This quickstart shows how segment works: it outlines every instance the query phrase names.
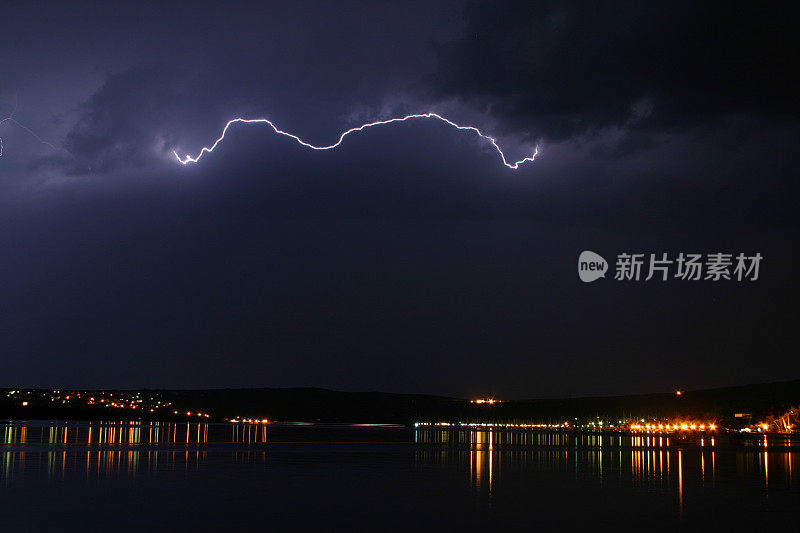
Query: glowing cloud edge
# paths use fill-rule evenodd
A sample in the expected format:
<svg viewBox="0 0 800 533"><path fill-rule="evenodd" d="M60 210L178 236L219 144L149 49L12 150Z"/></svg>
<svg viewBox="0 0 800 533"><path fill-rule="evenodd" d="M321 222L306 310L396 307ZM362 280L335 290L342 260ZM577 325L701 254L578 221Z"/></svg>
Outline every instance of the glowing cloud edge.
<svg viewBox="0 0 800 533"><path fill-rule="evenodd" d="M252 124L256 123L269 125L275 133L291 138L301 145L314 150L329 150L338 147L344 140L347 135L355 132L359 132L371 127L409 121L413 119L436 119L458 130L466 130L476 133L480 138L489 142L500 156L504 165L509 168L517 170L521 164L533 162L538 154L538 145L532 155L514 162L509 162L501 148L497 143L496 139L481 132L477 127L460 125L436 113L431 113L413 114L402 117L366 123L343 132L336 143L325 146L316 146L304 141L296 135L279 129L273 122L264 118L249 119L241 118L235 118L227 122L220 137L209 147L203 147L195 157L187 155L183 158L173 149L173 153L178 162L184 165L198 162L205 153L211 153L223 140L230 126L237 123Z"/></svg>

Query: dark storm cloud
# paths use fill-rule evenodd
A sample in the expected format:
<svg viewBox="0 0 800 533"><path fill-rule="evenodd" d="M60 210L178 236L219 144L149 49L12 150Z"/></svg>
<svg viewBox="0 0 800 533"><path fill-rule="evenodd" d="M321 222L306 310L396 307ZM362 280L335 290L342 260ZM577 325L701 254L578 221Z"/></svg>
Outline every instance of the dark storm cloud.
<svg viewBox="0 0 800 533"><path fill-rule="evenodd" d="M750 2L686 1L629 2L537 1L471 1L466 11L466 28L460 41L441 52L436 79L439 95L460 98L484 107L511 127L556 141L589 130L611 126L660 130L678 125L695 124L731 114L749 114L780 119L797 120L798 84L795 67L796 53L790 45L797 21L795 16L774 6Z"/></svg>
<svg viewBox="0 0 800 533"><path fill-rule="evenodd" d="M65 138L64 146L74 159L70 164L69 172L77 174L114 172L121 167L125 170L139 170L152 164L157 154L165 158L175 142L158 137L162 127L170 117L177 118L175 113L170 111L179 107L174 77L168 68L152 66L135 68L122 73L109 76L103 86L80 107L81 117Z"/></svg>
<svg viewBox="0 0 800 533"><path fill-rule="evenodd" d="M485 390L507 396L553 396L689 386L773 378L785 368L781 354L768 345L787 328L791 315L774 312L793 301L794 295L783 283L792 267L780 260L791 234L763 230L738 213L723 184L708 184L683 191L655 181L655 173L637 183L562 181L564 170L540 168L535 180L505 169L454 139L442 144L438 132L419 126L410 132L390 131L356 139L338 152L308 154L277 138L245 132L207 165L188 168L143 192L124 187L61 202L28 216L2 212L0 287L7 312L0 324L7 379L23 384L89 386L302 386L435 392L468 396ZM757 285L608 284L584 287L575 277L575 255L587 245L605 254L623 250L757 250L770 258L769 276ZM774 364L753 368L748 358L768 346L761 358Z"/></svg>
<svg viewBox="0 0 800 533"><path fill-rule="evenodd" d="M5 385L95 386L316 386L472 395L483 391L516 397L661 390L784 378L793 354L777 348L791 329L796 290L796 126L779 52L758 65L754 57L777 46L762 42L765 19L747 8L754 21L744 43L763 43L750 52L738 41L743 14L712 16L708 5L691 12L670 6L474 3L465 13L459 3L122 3L110 5L17 3L2 21L0 65L23 104L20 114L47 140L61 139L69 154L54 153L9 129L9 151L0 162L3 189L16 179L36 181L37 188L0 196L0 290L6 311L0 320ZM586 247L610 257L619 252L760 252L766 257L762 281L752 284L581 284L574 271L577 254ZM488 131L547 139L536 162L512 172L474 136L437 123L409 123L349 137L337 150L316 153L258 126L232 128L224 144L196 165L180 166L170 151L197 154L233 116L264 116L315 144L331 142L343 128L389 114L438 108Z"/></svg>
<svg viewBox="0 0 800 533"><path fill-rule="evenodd" d="M11 52L0 55L0 67L20 95L26 115L43 135L71 152L72 159L63 170L74 175L140 172L164 161L173 147L192 152L217 136L224 122L234 116L265 116L315 142L327 142L352 121L376 117L385 103L415 83L435 63L431 45L453 38L460 28L461 1L436 3L340 2L336 4L302 1L291 4L230 5L211 2L115 2L113 6L83 3L43 6L19 3L4 12L3 22L14 20L19 23L0 33L0 45ZM64 154L40 153L33 163L35 169L52 168ZM67 115L55 129L48 115ZM13 92L0 97L13 102ZM64 131L61 141L56 131Z"/></svg>

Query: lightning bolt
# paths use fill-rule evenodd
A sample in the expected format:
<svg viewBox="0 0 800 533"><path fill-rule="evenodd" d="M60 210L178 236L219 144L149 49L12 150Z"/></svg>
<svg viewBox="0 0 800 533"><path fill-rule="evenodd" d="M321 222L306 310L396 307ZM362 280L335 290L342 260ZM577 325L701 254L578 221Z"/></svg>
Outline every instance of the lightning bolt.
<svg viewBox="0 0 800 533"><path fill-rule="evenodd" d="M27 132L38 141L54 150L58 150L58 148L52 144L44 140L28 127L18 121L14 117L18 108L18 96L15 100L15 104L11 114L7 117L0 119L0 125L1 125L7 122L14 124ZM0 158L3 154L3 141L0 137Z"/></svg>
<svg viewBox="0 0 800 533"><path fill-rule="evenodd" d="M481 139L490 143L499 155L504 165L512 169L518 169L520 165L529 162L533 162L538 154L538 145L534 150L533 154L518 161L510 162L498 144L496 139L481 132L476 126L460 125L438 114L430 112L422 114L413 114L401 117L367 123L347 130L342 133L336 143L325 146L316 146L303 140L298 136L280 129L270 120L263 118L251 119L235 118L227 122L219 138L209 147L203 147L195 157L188 155L182 158L176 151L172 151L178 162L184 165L198 162L205 153L211 153L223 140L229 128L234 124L240 123L247 124L267 124L275 133L292 139L302 146L315 150L331 150L341 145L346 136L372 127L386 125L420 119L436 119L458 130L468 131L477 134Z"/></svg>

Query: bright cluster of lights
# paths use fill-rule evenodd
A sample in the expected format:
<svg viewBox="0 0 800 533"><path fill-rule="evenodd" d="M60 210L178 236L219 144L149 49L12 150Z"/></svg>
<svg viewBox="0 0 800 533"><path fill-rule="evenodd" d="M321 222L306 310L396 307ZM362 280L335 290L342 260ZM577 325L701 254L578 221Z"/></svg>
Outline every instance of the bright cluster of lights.
<svg viewBox="0 0 800 533"><path fill-rule="evenodd" d="M747 433L756 432L761 433L768 432L770 428L770 425L766 423L760 423L753 426L740 429L740 433ZM786 426L786 431L791 432L793 428L792 424Z"/></svg>
<svg viewBox="0 0 800 533"><path fill-rule="evenodd" d="M493 398L485 398L483 399L479 399L471 400L471 403L480 404L490 404L501 403L501 401Z"/></svg>
<svg viewBox="0 0 800 533"><path fill-rule="evenodd" d="M440 422L416 422L414 427L468 427L491 428L525 428L548 429L567 429L571 427L596 430L629 430L633 432L661 432L684 431L716 431L717 427L714 423L685 422L670 424L637 424L604 427L602 422L597 424L593 422L586 425L570 426L570 423L566 421L560 424L524 424L502 423L462 423Z"/></svg>
<svg viewBox="0 0 800 533"><path fill-rule="evenodd" d="M236 417L231 419L227 419L225 420L231 423L237 423L260 424L269 424L271 420L264 418L265 419L260 419L242 418Z"/></svg>
<svg viewBox="0 0 800 533"><path fill-rule="evenodd" d="M714 424L699 423L693 422L681 422L683 423L667 424L633 424L629 426L629 430L639 432L643 431L650 432L692 431L716 431L716 425Z"/></svg>
<svg viewBox="0 0 800 533"><path fill-rule="evenodd" d="M275 133L292 139L302 146L315 150L329 150L338 147L349 134L362 131L368 128L419 119L436 119L456 129L469 131L475 133L483 140L491 144L500 156L504 165L512 169L518 169L520 165L529 162L533 162L538 154L538 145L532 155L514 162L509 162L498 144L496 139L481 132L477 127L460 125L438 114L430 112L422 114L413 114L402 117L368 123L347 130L341 133L337 142L330 145L316 146L305 141L296 135L279 129L273 122L264 118L251 119L235 118L227 122L220 137L209 147L203 147L196 156L187 155L182 158L175 150L173 153L178 162L184 165L195 163L206 153L212 152L223 140L230 126L237 123L250 124L267 124Z"/></svg>
<svg viewBox="0 0 800 533"><path fill-rule="evenodd" d="M15 389L8 392L6 396L24 398L24 405L80 407L85 406L101 406L106 408L140 410L149 410L152 414L160 409L172 404L158 400L153 396L143 397L141 392L123 391L112 392L100 391L84 391L74 390L64 391L56 389L52 390L33 389L24 391Z"/></svg>
<svg viewBox="0 0 800 533"><path fill-rule="evenodd" d="M523 424L501 423L460 423L438 422L433 423L429 422L415 422L415 427L425 426L438 427L465 427L496 428L527 428L550 429L562 429L570 426L566 421L562 424Z"/></svg>
<svg viewBox="0 0 800 533"><path fill-rule="evenodd" d="M211 415L207 413L198 412L194 412L188 411L184 413L182 413L176 410L177 411L173 411L173 414L178 415L184 414L187 416L195 416L199 417L210 418Z"/></svg>

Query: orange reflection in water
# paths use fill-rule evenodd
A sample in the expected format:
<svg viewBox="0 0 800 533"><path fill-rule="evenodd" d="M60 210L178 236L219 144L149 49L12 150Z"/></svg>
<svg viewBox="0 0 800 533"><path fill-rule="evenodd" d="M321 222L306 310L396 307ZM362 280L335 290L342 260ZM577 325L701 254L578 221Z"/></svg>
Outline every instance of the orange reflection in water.
<svg viewBox="0 0 800 533"><path fill-rule="evenodd" d="M678 452L678 484L679 504L679 508L681 515L683 511L683 471L682 452L680 449Z"/></svg>
<svg viewBox="0 0 800 533"><path fill-rule="evenodd" d="M798 454L793 452L791 439L782 439L777 445L769 436L768 453L762 439L743 444L739 441L723 440L723 450L718 450L720 435L698 437L695 441L643 435L623 436L606 434L602 436L578 433L462 428L419 428L414 434L413 442L421 446L415 456L418 464L426 462L443 463L466 452L469 464L464 464L469 474L470 483L480 491L494 491L500 481L497 471L500 465L513 464L515 468L576 472L576 479L580 479L579 473L593 475L601 481L611 475L622 478L627 475L634 484L646 486L655 491L674 491L678 512L685 513L688 505L701 503L693 496L696 490L711 489L716 486L718 467L727 472L738 472L741 478L772 487L777 476L786 486L793 487L793 470Z"/></svg>
<svg viewBox="0 0 800 533"><path fill-rule="evenodd" d="M451 465L460 471L465 481L481 493L493 493L502 487L503 474L520 470L562 472L577 480L587 477L604 482L613 476L654 491L665 491L682 510L690 512L693 504L699 505L698 490L714 487L718 465L722 473L738 472L742 477L767 486L773 491L793 484L793 465L799 455L791 452L790 441L770 435L768 445L762 437L734 448L723 434L711 439L708 435L694 443L650 435L629 436L552 431L440 428L425 428L409 433L408 442L416 464ZM202 466L207 443L235 444L235 460L250 461L258 453L270 454L272 448L263 446L275 432L271 426L243 423L222 425L143 422L94 422L90 424L33 425L15 424L0 425L0 479L9 479L41 464L50 479L59 480L72 471L87 479L147 475L165 467L190 471Z"/></svg>
<svg viewBox="0 0 800 533"><path fill-rule="evenodd" d="M183 424L133 421L113 422L102 421L85 424L66 424L47 426L6 425L0 432L2 439L0 444L11 445L48 445L71 446L75 445L98 446L126 446L163 444L180 442L187 445L200 445L208 443L209 432L207 423Z"/></svg>
<svg viewBox="0 0 800 533"><path fill-rule="evenodd" d="M497 436L492 430L486 431L478 430L469 432L469 439L470 445L469 452L470 476L473 486L480 489L485 481L491 493L494 481L494 446ZM447 442L443 438L441 442Z"/></svg>

